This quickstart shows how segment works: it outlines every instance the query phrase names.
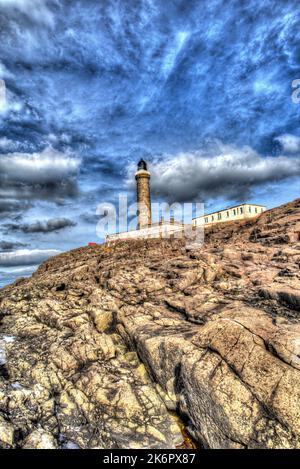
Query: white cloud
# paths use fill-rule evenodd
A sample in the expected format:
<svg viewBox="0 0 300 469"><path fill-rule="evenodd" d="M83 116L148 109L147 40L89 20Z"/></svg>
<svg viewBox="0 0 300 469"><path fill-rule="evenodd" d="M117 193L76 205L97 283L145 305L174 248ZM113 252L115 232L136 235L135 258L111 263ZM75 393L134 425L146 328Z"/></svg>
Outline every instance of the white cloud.
<svg viewBox="0 0 300 469"><path fill-rule="evenodd" d="M49 200L57 201L76 196L78 192L77 183L77 172L81 161L68 153L64 153L56 151L52 147L48 147L43 151L39 153L8 153L1 155L0 162L0 199L26 199Z"/></svg>
<svg viewBox="0 0 300 469"><path fill-rule="evenodd" d="M208 153L197 152L193 153L183 153L173 156L167 156L163 160L154 162L150 168L152 174L151 183L153 192L169 201L176 201L180 202L193 200L206 201L211 198L222 197L228 200L244 200L250 195L253 188L268 183L273 183L300 175L300 159L286 156L270 157L262 157L250 147L237 148L233 146L219 144Z"/></svg>
<svg viewBox="0 0 300 469"><path fill-rule="evenodd" d="M281 144L283 152L292 153L299 153L300 151L300 137L290 134L283 134L283 135L276 137L274 140L279 142Z"/></svg>
<svg viewBox="0 0 300 469"><path fill-rule="evenodd" d="M164 60L163 67L163 73L167 78L173 69L178 55L184 46L186 42L190 35L189 33L184 31L181 31L177 33L175 41L175 45L170 49L166 56Z"/></svg>
<svg viewBox="0 0 300 469"><path fill-rule="evenodd" d="M2 79L9 78L13 77L13 74L6 68L4 64L0 61L0 78Z"/></svg>
<svg viewBox="0 0 300 469"><path fill-rule="evenodd" d="M33 250L24 249L22 250L18 250L11 252L0 253L0 266L8 267L13 266L38 265L50 257L56 255L61 252L57 250L41 250L37 249Z"/></svg>
<svg viewBox="0 0 300 469"><path fill-rule="evenodd" d="M0 0L0 13L1 9L6 10L13 16L16 12L20 12L24 14L32 19L36 22L52 25L54 21L53 15L47 5L46 0ZM53 0L53 4L57 1Z"/></svg>
<svg viewBox="0 0 300 469"><path fill-rule="evenodd" d="M6 116L7 114L11 112L13 113L17 113L22 110L23 106L22 102L6 87L6 85L5 81L1 78L0 79L0 115ZM0 65L0 75L1 73L1 63Z"/></svg>
<svg viewBox="0 0 300 469"><path fill-rule="evenodd" d="M6 90L6 85L4 80L0 78L0 114L4 113L5 112L7 107Z"/></svg>
<svg viewBox="0 0 300 469"><path fill-rule="evenodd" d="M14 148L16 145L13 141L8 139L5 137L1 138L0 139L0 149L3 150L9 150L14 149Z"/></svg>
<svg viewBox="0 0 300 469"><path fill-rule="evenodd" d="M49 147L40 153L29 154L23 153L13 153L1 156L0 165L0 178L3 174L7 180L15 181L32 184L40 184L55 183L58 179L62 180L67 178L71 175L75 175L80 164L79 160L65 154L57 151L50 147Z"/></svg>

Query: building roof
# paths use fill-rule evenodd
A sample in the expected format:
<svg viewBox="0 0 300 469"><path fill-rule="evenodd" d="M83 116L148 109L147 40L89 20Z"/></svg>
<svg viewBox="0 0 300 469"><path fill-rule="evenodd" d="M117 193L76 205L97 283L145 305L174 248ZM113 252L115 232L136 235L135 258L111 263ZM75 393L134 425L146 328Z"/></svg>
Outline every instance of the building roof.
<svg viewBox="0 0 300 469"><path fill-rule="evenodd" d="M244 203L240 204L229 207L216 211L208 213L205 214L199 217L196 217L192 219L196 219L200 218L205 217L216 214L226 211L243 206L247 205L257 207L261 207L266 208L266 206L265 205L250 203Z"/></svg>

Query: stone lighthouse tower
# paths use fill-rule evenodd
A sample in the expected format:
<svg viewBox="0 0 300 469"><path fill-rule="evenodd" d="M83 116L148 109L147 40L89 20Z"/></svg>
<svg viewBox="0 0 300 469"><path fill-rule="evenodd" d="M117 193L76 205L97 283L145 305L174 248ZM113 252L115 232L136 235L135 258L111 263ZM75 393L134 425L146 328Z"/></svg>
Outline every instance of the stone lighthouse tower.
<svg viewBox="0 0 300 469"><path fill-rule="evenodd" d="M147 169L147 165L145 161L141 159L138 164L137 171L135 176L137 183L137 192L138 214L138 229L146 228L151 226L151 207L150 184L150 173Z"/></svg>

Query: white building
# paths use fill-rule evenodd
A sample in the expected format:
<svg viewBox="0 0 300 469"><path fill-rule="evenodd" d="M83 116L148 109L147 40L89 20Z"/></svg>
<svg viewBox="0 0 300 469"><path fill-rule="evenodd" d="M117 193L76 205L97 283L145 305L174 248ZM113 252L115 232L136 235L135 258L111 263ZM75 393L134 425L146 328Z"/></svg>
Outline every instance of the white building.
<svg viewBox="0 0 300 469"><path fill-rule="evenodd" d="M193 219L193 226L210 226L219 223L240 220L247 219L259 216L262 213L267 209L265 206L257 204L241 204L222 210L210 213L200 217Z"/></svg>
<svg viewBox="0 0 300 469"><path fill-rule="evenodd" d="M133 230L109 235L106 236L106 243L113 242L119 240L142 239L168 238L176 237L176 235L180 236L184 233L185 225L179 222L173 220L168 221L163 221L159 223L152 223L151 226L145 228L141 228L137 230Z"/></svg>

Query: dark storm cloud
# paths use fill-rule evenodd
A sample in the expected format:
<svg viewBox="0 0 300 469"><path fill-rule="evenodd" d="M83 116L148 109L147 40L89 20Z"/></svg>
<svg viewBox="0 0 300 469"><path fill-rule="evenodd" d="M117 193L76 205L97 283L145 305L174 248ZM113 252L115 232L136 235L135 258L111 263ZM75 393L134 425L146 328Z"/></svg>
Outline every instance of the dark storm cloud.
<svg viewBox="0 0 300 469"><path fill-rule="evenodd" d="M23 243L16 242L12 241L1 241L0 244L0 252L8 252L14 250L18 248L22 248L27 246L27 244Z"/></svg>
<svg viewBox="0 0 300 469"><path fill-rule="evenodd" d="M0 214L3 219L4 217L5 216L10 217L14 214L19 213L31 207L31 204L26 201L22 201L14 200L7 199L1 200L1 194L0 196Z"/></svg>
<svg viewBox="0 0 300 469"><path fill-rule="evenodd" d="M123 165L118 163L114 157L102 154L98 155L93 154L89 155L85 158L85 167L82 168L82 174L89 174L89 172L94 171L98 173L109 177L113 177L117 178L122 176L122 172L124 169ZM122 161L121 157L119 161Z"/></svg>
<svg viewBox="0 0 300 469"><path fill-rule="evenodd" d="M48 148L39 153L12 153L1 155L0 162L0 199L44 199L57 200L61 198L74 197L77 193L77 172L79 165L79 161L71 156L56 151L51 148Z"/></svg>
<svg viewBox="0 0 300 469"><path fill-rule="evenodd" d="M53 219L50 219L46 221L37 221L31 224L9 224L5 226L7 232L20 231L24 233L49 233L54 231L58 231L63 229L76 226L76 223L69 219L65 218L57 218Z"/></svg>
<svg viewBox="0 0 300 469"><path fill-rule="evenodd" d="M166 198L170 201L186 202L192 200L206 201L216 197L222 197L226 200L244 201L253 194L256 188L271 183L276 183L291 178L300 177L300 157L290 158L285 156L271 157L262 157L249 147L241 148L219 145L214 150L205 154L198 153L182 154L172 157L166 157L163 161L155 163L151 166L152 178L152 191L158 196Z"/></svg>
<svg viewBox="0 0 300 469"><path fill-rule="evenodd" d="M99 222L99 215L98 215L95 213L82 213L80 217L82 221L86 223L95 225L96 224Z"/></svg>
<svg viewBox="0 0 300 469"><path fill-rule="evenodd" d="M0 266L4 267L21 266L37 265L44 261L50 257L59 254L59 250L40 250L36 249L34 250L24 249L14 251L5 253L0 253Z"/></svg>

